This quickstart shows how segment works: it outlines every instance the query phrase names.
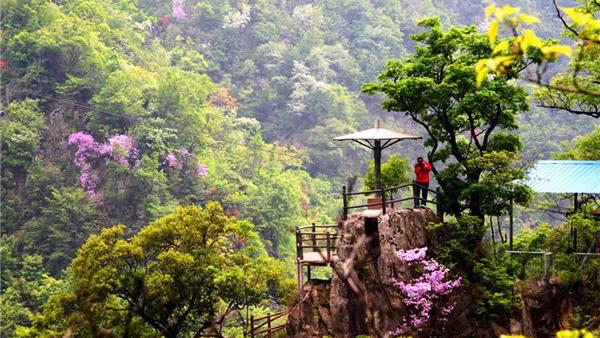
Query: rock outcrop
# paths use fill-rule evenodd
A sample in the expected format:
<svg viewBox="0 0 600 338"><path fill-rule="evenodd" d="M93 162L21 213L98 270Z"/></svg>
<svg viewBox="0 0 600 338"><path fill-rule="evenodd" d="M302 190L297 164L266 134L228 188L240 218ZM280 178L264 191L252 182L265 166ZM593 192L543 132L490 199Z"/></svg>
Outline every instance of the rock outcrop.
<svg viewBox="0 0 600 338"><path fill-rule="evenodd" d="M395 252L400 249L411 249L425 246L436 239L428 237L428 223L439 221L430 209L393 209L376 219L367 219L359 214L351 214L338 231L337 247L339 260L333 265L334 273L329 284L311 282L305 286L304 298L290 311L287 327L288 337L320 337L324 336L343 337L354 337L361 334L372 336L377 336L376 332L387 332L397 328L401 316L405 313L400 293L392 285L393 279L398 278L409 277L408 269L395 257Z"/></svg>

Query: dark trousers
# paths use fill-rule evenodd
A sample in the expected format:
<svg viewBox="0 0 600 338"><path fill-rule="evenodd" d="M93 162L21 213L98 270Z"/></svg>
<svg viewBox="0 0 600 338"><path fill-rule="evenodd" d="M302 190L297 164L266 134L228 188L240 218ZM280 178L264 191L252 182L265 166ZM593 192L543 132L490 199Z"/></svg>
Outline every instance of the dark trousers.
<svg viewBox="0 0 600 338"><path fill-rule="evenodd" d="M426 206L428 193L429 182L419 182L413 181L413 188L414 206L416 207L420 205L425 206ZM421 199L418 198L421 196Z"/></svg>

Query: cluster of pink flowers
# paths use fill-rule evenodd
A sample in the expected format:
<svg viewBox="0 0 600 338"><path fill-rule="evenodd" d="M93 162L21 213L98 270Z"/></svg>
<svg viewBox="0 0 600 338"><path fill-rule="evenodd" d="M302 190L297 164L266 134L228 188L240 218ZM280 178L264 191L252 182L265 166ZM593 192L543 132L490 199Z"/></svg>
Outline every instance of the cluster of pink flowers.
<svg viewBox="0 0 600 338"><path fill-rule="evenodd" d="M185 19L187 18L187 14L184 9L186 0L172 0L172 17L176 19Z"/></svg>
<svg viewBox="0 0 600 338"><path fill-rule="evenodd" d="M139 154L137 149L134 144L133 140L130 136L124 135L115 135L110 138L108 142L112 151L112 156L115 161L120 164L125 165L130 165L130 162L133 166L137 166ZM102 145L106 147L108 145Z"/></svg>
<svg viewBox="0 0 600 338"><path fill-rule="evenodd" d="M170 152L164 159L163 163L169 167L176 169L182 169L184 161L195 157L196 155L190 152L185 148L179 149L179 158L174 154ZM198 163L195 172L197 176L207 176L208 172L205 164L201 163Z"/></svg>
<svg viewBox="0 0 600 338"><path fill-rule="evenodd" d="M174 154L170 153L169 153L165 158L164 162L167 166L178 169L182 167L182 165L181 163Z"/></svg>
<svg viewBox="0 0 600 338"><path fill-rule="evenodd" d="M424 248L420 248L408 250L399 250L396 252L396 256L402 261L407 263L411 263L415 261L420 261L424 259L426 257L427 247L422 247Z"/></svg>
<svg viewBox="0 0 600 338"><path fill-rule="evenodd" d="M427 247L410 250L398 250L395 255L403 262L414 268L415 271L420 271L421 275L408 283L398 280L394 280L393 285L399 289L405 296L402 300L409 310L409 317L405 319L399 328L389 333L392 337L406 334L413 330L418 332L422 330L427 323L431 320L432 311L434 308L434 302L442 296L450 294L455 289L461 285L461 279L459 278L452 280L447 278L448 269L433 259L426 259ZM440 306L438 304L439 312L438 320L446 320L453 309L453 305Z"/></svg>
<svg viewBox="0 0 600 338"><path fill-rule="evenodd" d="M197 170L196 169L196 174L199 176L207 176L208 174L208 172L205 164L201 163L198 163Z"/></svg>
<svg viewBox="0 0 600 338"><path fill-rule="evenodd" d="M69 136L68 141L68 145L76 145L77 149L75 153L74 163L81 171L79 179L81 187L87 191L90 196L97 197L96 187L98 183L99 179L98 175L93 171L92 164L94 161L101 160L107 161L111 159L122 165L133 167L139 165L139 154L132 138L126 135L115 135L110 138L107 143L97 143L92 136L83 132L77 132Z"/></svg>

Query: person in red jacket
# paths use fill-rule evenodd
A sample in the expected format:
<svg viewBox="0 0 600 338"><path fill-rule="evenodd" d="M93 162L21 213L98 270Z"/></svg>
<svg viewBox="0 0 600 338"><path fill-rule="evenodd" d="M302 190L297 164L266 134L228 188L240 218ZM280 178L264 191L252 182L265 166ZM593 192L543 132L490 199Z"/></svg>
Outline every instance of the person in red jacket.
<svg viewBox="0 0 600 338"><path fill-rule="evenodd" d="M420 205L424 207L426 206L426 204L430 179L429 177L429 173L432 169L430 164L426 161L423 160L423 157L418 157L417 162L414 167L414 171L416 175L416 178L413 186L414 206L417 207ZM421 196L421 198L418 197Z"/></svg>

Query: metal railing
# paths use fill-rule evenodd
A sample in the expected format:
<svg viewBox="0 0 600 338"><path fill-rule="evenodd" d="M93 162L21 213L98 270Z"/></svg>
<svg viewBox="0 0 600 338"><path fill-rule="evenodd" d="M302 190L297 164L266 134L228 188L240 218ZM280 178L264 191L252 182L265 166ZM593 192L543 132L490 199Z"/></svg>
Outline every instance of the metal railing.
<svg viewBox="0 0 600 338"><path fill-rule="evenodd" d="M287 316L288 312L284 311L272 314L268 314L265 316L256 318L253 316L250 317L250 329L249 336L253 338L258 337L273 337L274 334L280 331L285 330L286 325L285 321L283 324L276 324L275 321L280 318Z"/></svg>
<svg viewBox="0 0 600 338"><path fill-rule="evenodd" d="M511 250L505 251L512 256L512 255L535 256L535 255L542 256L543 260L544 277L548 277L552 272L554 268L554 255L552 252L542 251L527 251Z"/></svg>
<svg viewBox="0 0 600 338"><path fill-rule="evenodd" d="M346 192L346 186L343 186L342 192L343 204L343 220L347 219L349 209L376 207L382 210L382 214L386 214L388 204L393 208L395 203L401 203L407 201L412 201L414 202L413 206L416 207L419 201L422 205L425 202L436 205L436 211L438 218L443 221L443 212L440 199L442 193L439 187L434 190L418 185L417 182L410 183L376 190L357 192ZM374 203L370 203L354 205L349 205L350 196L365 195L370 195L372 194L379 195L380 201ZM387 193L391 194L408 187L412 187L413 195L409 197L393 199L388 197ZM424 199L414 193L416 186L433 194L434 198L432 199Z"/></svg>

